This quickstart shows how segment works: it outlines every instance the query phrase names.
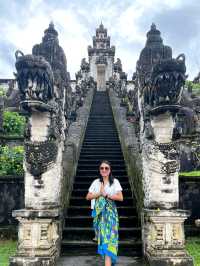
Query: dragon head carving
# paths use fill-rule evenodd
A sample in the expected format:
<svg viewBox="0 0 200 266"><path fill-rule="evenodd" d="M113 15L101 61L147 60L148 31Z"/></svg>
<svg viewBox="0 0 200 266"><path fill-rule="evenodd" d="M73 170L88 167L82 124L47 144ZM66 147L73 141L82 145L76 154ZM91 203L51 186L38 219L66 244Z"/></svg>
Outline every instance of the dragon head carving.
<svg viewBox="0 0 200 266"><path fill-rule="evenodd" d="M41 56L29 55L25 55L20 51L16 51L15 55L16 57L17 80L21 98L21 104L25 109L30 108L31 104L36 107L47 106L54 96L54 79L52 70L50 64Z"/></svg>
<svg viewBox="0 0 200 266"><path fill-rule="evenodd" d="M155 65L152 70L150 78L144 91L144 104L147 104L150 108L150 110L157 110L159 109L166 110L167 108L171 110L173 106L179 105L181 93L186 79L185 71L186 73L185 60L185 56L182 54L175 59L170 59L162 60Z"/></svg>

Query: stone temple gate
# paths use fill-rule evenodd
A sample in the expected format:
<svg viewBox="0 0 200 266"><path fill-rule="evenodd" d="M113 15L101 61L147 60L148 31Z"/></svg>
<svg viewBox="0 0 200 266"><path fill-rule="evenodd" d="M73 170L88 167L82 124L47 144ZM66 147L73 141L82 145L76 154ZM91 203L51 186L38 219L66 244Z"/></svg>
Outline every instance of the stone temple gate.
<svg viewBox="0 0 200 266"><path fill-rule="evenodd" d="M25 156L24 163L25 208L18 210L13 210L13 216L18 220L18 246L16 255L10 258L10 266L36 266L59 265L59 257L71 254L96 254L96 244L92 242L93 232L89 204L85 199L90 184L98 175L98 165L103 158L111 161L114 175L119 179L123 189L124 201L117 206L120 220L119 238L119 254L133 257L138 256L145 257L149 265L170 265L189 266L194 262L185 249L185 241L184 222L190 215L188 211L181 208L179 188L180 148L185 126L183 117L187 118L187 114L197 117L199 112L189 104L191 98L186 92L185 82L186 78L185 56L182 54L173 59L171 48L163 44L160 32L153 23L147 34L147 41L139 56L133 78L129 81L119 58L115 62L115 47L110 45L110 38L102 23L96 30L96 34L93 38L93 47L88 46L88 60L82 59L80 69L76 74L76 80L71 80L67 67L67 62L63 49L59 44L58 33L51 22L45 31L41 43L33 46L32 54L25 55L20 51L16 51L16 78L20 100L20 109L27 121L24 139ZM199 137L199 120L197 118L192 128L197 141Z"/></svg>
<svg viewBox="0 0 200 266"><path fill-rule="evenodd" d="M115 47L113 46L110 47L110 38L107 34L107 29L104 28L103 24L101 24L96 30L96 36L93 37L93 47L89 46L88 49L89 60L90 70L90 76L94 78L94 79L97 83L97 91L105 91L106 89L106 84L113 75L113 70L115 51Z"/></svg>

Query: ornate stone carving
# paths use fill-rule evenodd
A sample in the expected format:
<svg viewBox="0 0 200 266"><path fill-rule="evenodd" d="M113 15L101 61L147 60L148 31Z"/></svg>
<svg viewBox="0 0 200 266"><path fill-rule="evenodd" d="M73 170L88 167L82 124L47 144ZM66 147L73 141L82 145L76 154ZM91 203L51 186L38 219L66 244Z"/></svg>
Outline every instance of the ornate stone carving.
<svg viewBox="0 0 200 266"><path fill-rule="evenodd" d="M51 168L54 163L55 165L58 150L57 143L54 141L34 142L26 141L25 144L25 152L27 167L28 171L34 176L39 176L46 171Z"/></svg>
<svg viewBox="0 0 200 266"><path fill-rule="evenodd" d="M63 155L66 124L65 116L64 112L68 112L71 106L65 106L66 95L65 91L68 87L68 80L69 76L66 70L66 59L62 49L58 43L57 33L52 23L46 31L41 44L33 47L33 55L23 55L20 51L16 52L16 58L17 80L21 97L21 105L28 115L27 120L28 120L25 137L25 156L24 160L25 180L25 209L13 213L19 221L19 244L16 256L11 259L10 265L14 266L19 265L55 265L56 259L59 255L60 236L59 236L61 196L63 173Z"/></svg>
<svg viewBox="0 0 200 266"><path fill-rule="evenodd" d="M34 106L42 111L42 110L51 109L50 102L54 96L53 80L53 75L50 64L42 57L40 56L28 55L24 55L22 52L18 51L16 53L16 60L17 78L18 86L21 94L21 99L23 108L29 110L30 106Z"/></svg>
<svg viewBox="0 0 200 266"><path fill-rule="evenodd" d="M183 225L184 221L187 217L189 213L179 210L170 211L156 210L144 210L144 215L145 227L144 244L146 252L146 256L148 259L151 265L162 265L163 263L166 265L185 265L192 266L193 264L192 258L190 258L185 250L184 228Z"/></svg>
<svg viewBox="0 0 200 266"><path fill-rule="evenodd" d="M185 74L186 70L185 63L185 55L179 55L176 59L166 60L162 60L154 66L152 71L150 80L148 84L147 88L144 89L144 105L150 105L151 108L167 105L174 105L179 104L181 91L185 82L186 77Z"/></svg>
<svg viewBox="0 0 200 266"><path fill-rule="evenodd" d="M150 30L147 34L147 40L145 48L141 52L140 57L137 63L137 70L134 76L134 80L137 92L136 96L138 101L136 113L139 113L140 125L140 132L139 139L142 151L143 182L145 195L144 200L145 214L148 218L144 219L143 229L144 229L143 241L146 242L145 249L145 254L152 265L160 265L163 263L167 265L176 265L177 262L181 265L193 265L192 261L185 251L183 241L184 237L183 222L188 215L174 208L178 208L179 197L178 184L178 177L180 166L179 150L177 144L174 140L181 136L176 118L177 114L182 107L180 103L181 96L186 77L185 58L183 54L174 59L172 57L171 48L164 45L159 32L153 23Z"/></svg>

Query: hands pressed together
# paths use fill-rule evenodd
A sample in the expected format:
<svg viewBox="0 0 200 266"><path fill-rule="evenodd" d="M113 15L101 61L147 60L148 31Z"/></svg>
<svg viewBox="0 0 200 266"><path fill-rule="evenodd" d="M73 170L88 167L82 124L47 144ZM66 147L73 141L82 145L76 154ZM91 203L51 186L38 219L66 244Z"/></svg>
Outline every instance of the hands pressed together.
<svg viewBox="0 0 200 266"><path fill-rule="evenodd" d="M105 192L103 182L101 185L100 192L100 196L102 196L108 199L111 199L112 201L112 196L109 195Z"/></svg>
<svg viewBox="0 0 200 266"><path fill-rule="evenodd" d="M96 194L89 192L88 193L86 197L87 200L90 200L99 198L101 196L105 197L106 199L118 201L123 201L123 196L121 191L113 195L112 196L108 194L105 192L103 182L101 185L100 192L98 193L94 193Z"/></svg>

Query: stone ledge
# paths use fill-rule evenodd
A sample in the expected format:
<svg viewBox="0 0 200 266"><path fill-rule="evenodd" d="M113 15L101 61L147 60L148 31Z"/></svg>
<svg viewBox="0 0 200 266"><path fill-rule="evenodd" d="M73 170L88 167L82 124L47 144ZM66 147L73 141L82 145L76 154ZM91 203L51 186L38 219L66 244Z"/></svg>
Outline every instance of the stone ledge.
<svg viewBox="0 0 200 266"><path fill-rule="evenodd" d="M190 211L186 210L178 209L162 210L158 209L159 210L153 209L155 210L151 209L143 209L144 214L146 214L148 216L165 217L175 217L190 216Z"/></svg>
<svg viewBox="0 0 200 266"><path fill-rule="evenodd" d="M176 257L178 258L172 257L165 257L160 258L154 257L148 257L147 255L147 259L148 261L150 266L193 266L193 259L191 257L187 256L183 258L184 257Z"/></svg>
<svg viewBox="0 0 200 266"><path fill-rule="evenodd" d="M57 256L47 257L23 257L17 256L15 257L11 257L10 260L10 266L43 266L52 266L56 265Z"/></svg>
<svg viewBox="0 0 200 266"><path fill-rule="evenodd" d="M0 183L3 182L5 183L5 181L9 182L13 182L14 180L14 182L18 181L24 183L24 176L22 175L4 175L0 176Z"/></svg>
<svg viewBox="0 0 200 266"><path fill-rule="evenodd" d="M15 210L12 212L12 216L14 217L31 218L31 219L36 218L44 218L59 217L61 215L61 211L58 209L46 210L35 210L23 209L21 210Z"/></svg>

